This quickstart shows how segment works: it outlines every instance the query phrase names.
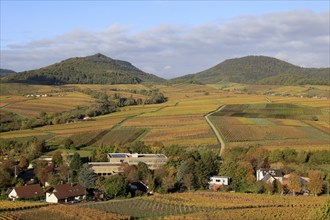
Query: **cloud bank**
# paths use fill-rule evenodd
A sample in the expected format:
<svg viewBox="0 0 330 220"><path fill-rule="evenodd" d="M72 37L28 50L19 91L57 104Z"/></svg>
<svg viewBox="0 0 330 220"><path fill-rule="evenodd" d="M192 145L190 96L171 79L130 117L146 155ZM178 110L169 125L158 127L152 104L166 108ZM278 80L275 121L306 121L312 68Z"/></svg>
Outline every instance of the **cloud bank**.
<svg viewBox="0 0 330 220"><path fill-rule="evenodd" d="M298 10L279 13L266 14L259 16L241 16L226 22L220 21L192 27L173 25L162 25L134 33L130 28L116 24L103 31L76 30L50 39L41 39L29 42L2 46L1 53L1 67L20 71L38 68L72 57L92 55L99 52L116 59L126 60L144 71L166 78L170 78L200 71L215 65L226 59L250 55L263 55L272 56L304 67L330 67L330 50L329 11L318 13L306 10Z"/></svg>

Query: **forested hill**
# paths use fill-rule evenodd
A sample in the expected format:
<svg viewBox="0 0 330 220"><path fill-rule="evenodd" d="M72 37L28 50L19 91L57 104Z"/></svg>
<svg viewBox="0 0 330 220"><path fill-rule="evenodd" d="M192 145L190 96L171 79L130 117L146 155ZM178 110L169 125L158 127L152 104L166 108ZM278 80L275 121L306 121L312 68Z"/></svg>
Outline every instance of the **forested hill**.
<svg viewBox="0 0 330 220"><path fill-rule="evenodd" d="M46 67L34 70L22 72L16 74L5 78L4 81L9 82L21 82L41 84L128 84L151 83L163 83L165 80L152 74L145 73L128 62L119 60L115 60L101 54L96 54L92 56L71 58Z"/></svg>
<svg viewBox="0 0 330 220"><path fill-rule="evenodd" d="M330 84L330 68L303 68L272 57L260 56L248 56L240 58L229 59L209 69L195 74L191 74L171 80L174 82L194 82L207 83L230 82L243 83L250 84L293 85L311 84L328 85Z"/></svg>
<svg viewBox="0 0 330 220"><path fill-rule="evenodd" d="M2 77L10 74L17 73L15 71L7 69L4 69L0 68L0 77Z"/></svg>

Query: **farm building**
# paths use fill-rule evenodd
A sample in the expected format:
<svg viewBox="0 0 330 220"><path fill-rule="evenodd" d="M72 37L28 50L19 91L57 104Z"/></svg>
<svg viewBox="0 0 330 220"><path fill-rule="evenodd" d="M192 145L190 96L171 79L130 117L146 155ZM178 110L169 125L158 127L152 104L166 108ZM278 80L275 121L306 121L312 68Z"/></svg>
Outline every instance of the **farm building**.
<svg viewBox="0 0 330 220"><path fill-rule="evenodd" d="M44 196L44 192L42 188L41 188L39 184L32 184L34 185L29 185L17 187L14 187L10 192L8 196L9 198L13 200L18 199L28 199L42 197Z"/></svg>
<svg viewBox="0 0 330 220"><path fill-rule="evenodd" d="M210 182L208 182L209 186L209 188L215 190L221 187L222 186L228 186L230 183L230 177L226 176L213 176L211 177L210 178Z"/></svg>
<svg viewBox="0 0 330 220"><path fill-rule="evenodd" d="M260 168L262 169L258 169L256 173L257 181L261 181L269 183L272 183L273 181L278 180L282 183L283 181L283 175L281 171L273 169L268 169Z"/></svg>
<svg viewBox="0 0 330 220"><path fill-rule="evenodd" d="M153 170L166 163L167 161L167 157L163 154L140 154L134 153L136 154L126 153L110 153L106 155L109 161L110 162L93 162L87 163L92 166L92 168L96 174L101 175L110 175L121 172L123 171L119 168L124 164L126 163L129 165L138 165L139 162L143 162L143 163L147 164L148 168Z"/></svg>
<svg viewBox="0 0 330 220"><path fill-rule="evenodd" d="M70 202L79 201L85 198L86 192L86 188L85 188L79 184L61 184L53 187L47 192L46 193L46 202L53 203L66 203Z"/></svg>

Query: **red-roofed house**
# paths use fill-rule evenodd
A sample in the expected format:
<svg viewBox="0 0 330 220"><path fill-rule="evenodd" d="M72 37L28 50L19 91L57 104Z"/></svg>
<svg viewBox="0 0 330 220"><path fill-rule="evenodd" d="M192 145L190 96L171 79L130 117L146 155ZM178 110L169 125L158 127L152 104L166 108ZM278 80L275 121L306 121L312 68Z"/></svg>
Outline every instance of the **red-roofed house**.
<svg viewBox="0 0 330 220"><path fill-rule="evenodd" d="M84 198L85 198L86 192L86 188L85 188L79 184L61 184L53 187L52 187L50 191L46 193L46 202L53 203L66 203L72 201L78 201Z"/></svg>
<svg viewBox="0 0 330 220"><path fill-rule="evenodd" d="M17 187L14 187L10 192L8 196L9 196L9 198L13 200L18 199L28 199L40 197L44 197L44 192L42 188L41 188L39 184L32 184L34 185L29 185Z"/></svg>

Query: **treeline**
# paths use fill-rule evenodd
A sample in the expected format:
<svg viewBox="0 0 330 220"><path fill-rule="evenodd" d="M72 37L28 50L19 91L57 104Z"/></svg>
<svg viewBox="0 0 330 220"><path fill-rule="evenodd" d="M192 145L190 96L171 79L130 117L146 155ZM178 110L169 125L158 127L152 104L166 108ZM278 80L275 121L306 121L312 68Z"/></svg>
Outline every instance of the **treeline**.
<svg viewBox="0 0 330 220"><path fill-rule="evenodd" d="M3 112L1 116L0 123L0 132L23 129L27 129L39 127L47 125L61 124L66 123L73 122L78 120L82 120L85 116L92 117L103 115L118 111L120 107L137 105L146 104L156 104L166 102L167 98L158 90L141 90L140 93L143 94L148 95L147 99L143 100L140 98L133 98L133 96L127 97L123 97L119 94L108 95L104 92L100 92L89 89L80 90L79 91L92 96L93 98L97 99L96 103L89 107L78 107L72 110L59 113L51 113L41 112L37 118L31 118L23 117L11 112Z"/></svg>

